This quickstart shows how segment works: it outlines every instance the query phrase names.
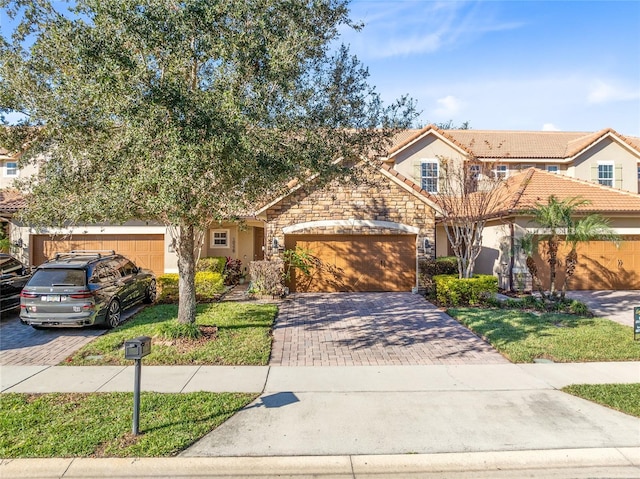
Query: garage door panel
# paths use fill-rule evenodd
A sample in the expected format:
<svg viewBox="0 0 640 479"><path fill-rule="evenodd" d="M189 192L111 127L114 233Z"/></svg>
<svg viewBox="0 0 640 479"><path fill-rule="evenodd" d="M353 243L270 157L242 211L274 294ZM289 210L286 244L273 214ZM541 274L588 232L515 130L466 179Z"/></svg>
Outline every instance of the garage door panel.
<svg viewBox="0 0 640 479"><path fill-rule="evenodd" d="M33 265L38 265L53 257L56 252L66 252L74 250L95 250L114 251L134 261L138 266L153 270L156 275L164 274L164 234L150 234L148 235L75 235L71 237L52 237L48 235L38 235L31 237Z"/></svg>
<svg viewBox="0 0 640 479"><path fill-rule="evenodd" d="M285 240L286 247L291 250L297 246L310 251L326 266L322 271L315 269L311 277L306 279L302 274L294 272L290 286L293 291L311 291L315 292L330 291L409 291L415 284L415 236L409 235L288 235Z"/></svg>
<svg viewBox="0 0 640 479"><path fill-rule="evenodd" d="M568 284L568 288L576 290L640 289L640 241L635 237L626 237L618 245L609 241L592 241L578 245L578 264L574 274ZM544 246L541 242L539 252L536 258L539 274L545 288L549 289L549 266L544 253ZM564 279L564 262L570 246L561 244L558 254L559 264L557 268L557 285L561 285Z"/></svg>

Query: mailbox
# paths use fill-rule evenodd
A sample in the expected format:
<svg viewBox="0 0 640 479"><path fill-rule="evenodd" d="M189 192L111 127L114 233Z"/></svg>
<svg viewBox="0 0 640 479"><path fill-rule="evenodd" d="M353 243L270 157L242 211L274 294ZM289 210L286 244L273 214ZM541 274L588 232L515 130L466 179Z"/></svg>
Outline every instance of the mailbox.
<svg viewBox="0 0 640 479"><path fill-rule="evenodd" d="M149 354L151 350L151 338L146 336L142 336L125 341L124 345L125 351L125 359L140 359Z"/></svg>

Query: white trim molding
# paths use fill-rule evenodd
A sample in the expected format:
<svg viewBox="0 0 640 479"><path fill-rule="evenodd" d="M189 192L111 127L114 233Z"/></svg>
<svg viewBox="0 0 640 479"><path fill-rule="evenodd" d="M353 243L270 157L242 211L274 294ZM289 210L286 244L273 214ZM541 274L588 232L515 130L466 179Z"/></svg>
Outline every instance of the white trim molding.
<svg viewBox="0 0 640 479"><path fill-rule="evenodd" d="M325 220L306 222L284 227L282 230L284 234L289 234L309 228L326 227L337 227L352 228L356 227L375 228L381 228L392 229L408 233L419 234L420 231L418 227L411 226L393 222L373 220L360 220L350 219L348 220Z"/></svg>

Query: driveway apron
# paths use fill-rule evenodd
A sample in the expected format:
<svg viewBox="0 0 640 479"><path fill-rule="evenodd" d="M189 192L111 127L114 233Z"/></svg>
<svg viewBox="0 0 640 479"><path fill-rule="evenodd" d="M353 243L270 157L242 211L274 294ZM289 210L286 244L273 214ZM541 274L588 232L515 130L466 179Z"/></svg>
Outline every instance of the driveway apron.
<svg viewBox="0 0 640 479"><path fill-rule="evenodd" d="M420 296L412 293L297 293L282 302L274 329L274 337L270 365L293 366L425 365L442 364L495 364L508 362L487 343Z"/></svg>

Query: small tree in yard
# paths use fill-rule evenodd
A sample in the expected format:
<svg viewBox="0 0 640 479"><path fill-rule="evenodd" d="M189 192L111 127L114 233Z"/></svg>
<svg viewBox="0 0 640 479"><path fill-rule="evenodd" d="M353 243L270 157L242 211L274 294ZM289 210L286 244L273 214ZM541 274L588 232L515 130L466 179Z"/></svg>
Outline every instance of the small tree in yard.
<svg viewBox="0 0 640 479"><path fill-rule="evenodd" d="M569 279L573 276L577 265L577 248L580 243L598 239L600 240L619 241L619 236L610 228L607 220L598 214L590 214L580 217L578 215L578 207L589 205L589 201L577 197L561 200L553 195L548 198L547 204L538 204L529 212L533 217L532 221L543 230L541 238L544 243L545 251L549 265L549 295L545 295L541 288L541 294L548 299L556 299L558 295L558 289L556 283L557 267L559 262L558 253L563 237L570 247L565 259L565 277L561 288L560 299L564 300Z"/></svg>
<svg viewBox="0 0 640 479"><path fill-rule="evenodd" d="M282 192L288 180L315 177L320 183L344 174L348 169L337 158L353 159L385 153L394 133L409 126L414 118L413 102L405 97L386 108L367 81L368 73L344 47L330 53L341 27L353 25L348 16L348 0L291 1L285 0L176 1L172 0L76 0L69 11L57 10L61 3L47 0L0 0L7 14L18 22L13 33L3 27L0 39L0 114L18 112L25 116L19 125L1 131L0 145L21 154L21 162L33 162L45 155L37 175L22 184L29 203L23 219L33 225L65 226L90 222L124 222L131 219L156 220L167 226L178 257L180 303L178 321L195 322L195 255L211 222L241 216L254 204Z"/></svg>
<svg viewBox="0 0 640 479"><path fill-rule="evenodd" d="M448 158L440 157L439 187L437 202L441 210L440 222L444 227L453 252L457 259L459 278L472 278L476 261L482 249L482 236L485 225L491 214L499 210L505 200L507 192L502 186L505 178L495 174L492 164L483 163L468 159L461 165Z"/></svg>

